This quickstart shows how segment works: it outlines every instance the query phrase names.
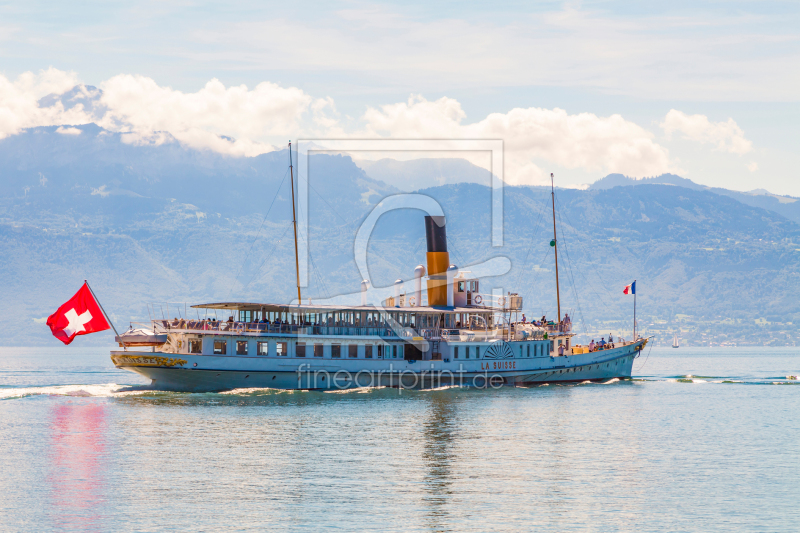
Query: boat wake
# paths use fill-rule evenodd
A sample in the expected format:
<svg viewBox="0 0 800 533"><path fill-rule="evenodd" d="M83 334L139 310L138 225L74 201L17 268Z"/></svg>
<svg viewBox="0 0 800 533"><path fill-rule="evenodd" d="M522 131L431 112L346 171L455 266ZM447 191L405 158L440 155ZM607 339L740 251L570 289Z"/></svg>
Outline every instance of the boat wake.
<svg viewBox="0 0 800 533"><path fill-rule="evenodd" d="M120 397L158 392L149 387L124 385L112 383L105 384L81 385L68 385L4 388L0 389L0 400L18 399L33 396L56 396L79 397Z"/></svg>
<svg viewBox="0 0 800 533"><path fill-rule="evenodd" d="M0 388L0 401L42 396L85 398L115 398L161 396L165 395L196 396L190 393L178 393L160 390L147 385L125 385L113 383L87 384ZM715 376L698 376L688 374L677 376L648 376L634 377L628 381L639 382L651 382L705 384L776 385L800 385L800 376L792 374L784 376L773 376L749 379ZM197 393L208 395L220 395L228 397L258 397L303 394L316 391L300 390L289 390L269 388L239 388L216 393ZM318 391L326 394L370 394L392 388L386 387L362 387L338 390ZM535 387L590 385L607 385L621 382L617 377L601 382L585 381L578 383L538 383L521 389ZM457 385L448 385L437 388L419 390L413 389L404 389L405 392L429 393L468 388Z"/></svg>
<svg viewBox="0 0 800 533"><path fill-rule="evenodd" d="M798 377L793 375L781 376L751 377L753 378L740 377L710 376L700 376L688 374L684 375L663 377L655 376L650 376L634 377L632 381L657 382L686 383L693 384L729 384L752 385L800 385Z"/></svg>
<svg viewBox="0 0 800 533"><path fill-rule="evenodd" d="M243 396L258 396L282 394L286 394L308 392L303 390L290 390L270 388L255 388L239 388L226 391L222 391L216 394L226 395Z"/></svg>

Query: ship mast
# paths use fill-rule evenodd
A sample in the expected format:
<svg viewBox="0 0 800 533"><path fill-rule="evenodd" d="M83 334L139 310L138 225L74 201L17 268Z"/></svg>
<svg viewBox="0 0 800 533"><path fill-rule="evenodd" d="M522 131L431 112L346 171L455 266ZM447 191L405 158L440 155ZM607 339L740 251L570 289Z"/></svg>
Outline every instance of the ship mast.
<svg viewBox="0 0 800 533"><path fill-rule="evenodd" d="M556 227L556 223L554 199L554 174L551 172L551 192L553 215L553 230L554 234L553 243L555 254L555 266L556 280L558 315L558 319L557 323L561 323L560 302L560 291L559 287L558 264L557 248Z"/></svg>
<svg viewBox="0 0 800 533"><path fill-rule="evenodd" d="M292 206L294 234L295 255L297 288L298 301L298 305L302 304L301 292L299 274L298 242L297 237L297 229L295 207L294 185L291 140L289 146L290 172L292 199Z"/></svg>

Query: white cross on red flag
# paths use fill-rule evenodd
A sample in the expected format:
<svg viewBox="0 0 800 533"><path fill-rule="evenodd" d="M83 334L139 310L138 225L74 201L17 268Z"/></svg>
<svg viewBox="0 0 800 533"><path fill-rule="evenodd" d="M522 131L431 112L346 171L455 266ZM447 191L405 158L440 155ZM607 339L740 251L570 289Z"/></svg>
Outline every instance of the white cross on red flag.
<svg viewBox="0 0 800 533"><path fill-rule="evenodd" d="M78 292L68 301L60 307L56 312L49 316L46 323L50 328L53 335L67 345L71 343L76 336L107 330L111 327L94 297L86 282Z"/></svg>

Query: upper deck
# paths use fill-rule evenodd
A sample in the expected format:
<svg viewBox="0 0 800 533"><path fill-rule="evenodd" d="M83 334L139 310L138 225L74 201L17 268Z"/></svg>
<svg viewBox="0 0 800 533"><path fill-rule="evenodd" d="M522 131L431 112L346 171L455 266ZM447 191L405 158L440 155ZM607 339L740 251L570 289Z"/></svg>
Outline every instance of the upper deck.
<svg viewBox="0 0 800 533"><path fill-rule="evenodd" d="M570 324L523 324L512 320L499 308L437 307L381 308L370 306L290 305L233 302L196 305L192 308L213 311L214 318L191 320L179 318L152 321L152 330L157 333L182 332L200 334L257 336L266 335L319 336L365 336L395 339L423 338L427 340L447 340L453 342L461 340L481 341L531 339L570 335ZM219 319L219 311L224 311L223 318Z"/></svg>

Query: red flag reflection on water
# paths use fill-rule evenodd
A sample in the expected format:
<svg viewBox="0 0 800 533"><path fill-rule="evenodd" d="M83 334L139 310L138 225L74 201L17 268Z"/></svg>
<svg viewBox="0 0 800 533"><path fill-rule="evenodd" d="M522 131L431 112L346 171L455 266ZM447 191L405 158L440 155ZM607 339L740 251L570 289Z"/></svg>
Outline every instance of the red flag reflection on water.
<svg viewBox="0 0 800 533"><path fill-rule="evenodd" d="M101 529L100 521L104 513L103 506L106 500L105 489L106 451L105 441L106 419L105 406L88 404L84 405L71 405L56 405L52 416L51 435L50 472L48 478L51 490L52 511L56 529L71 529L90 530Z"/></svg>

